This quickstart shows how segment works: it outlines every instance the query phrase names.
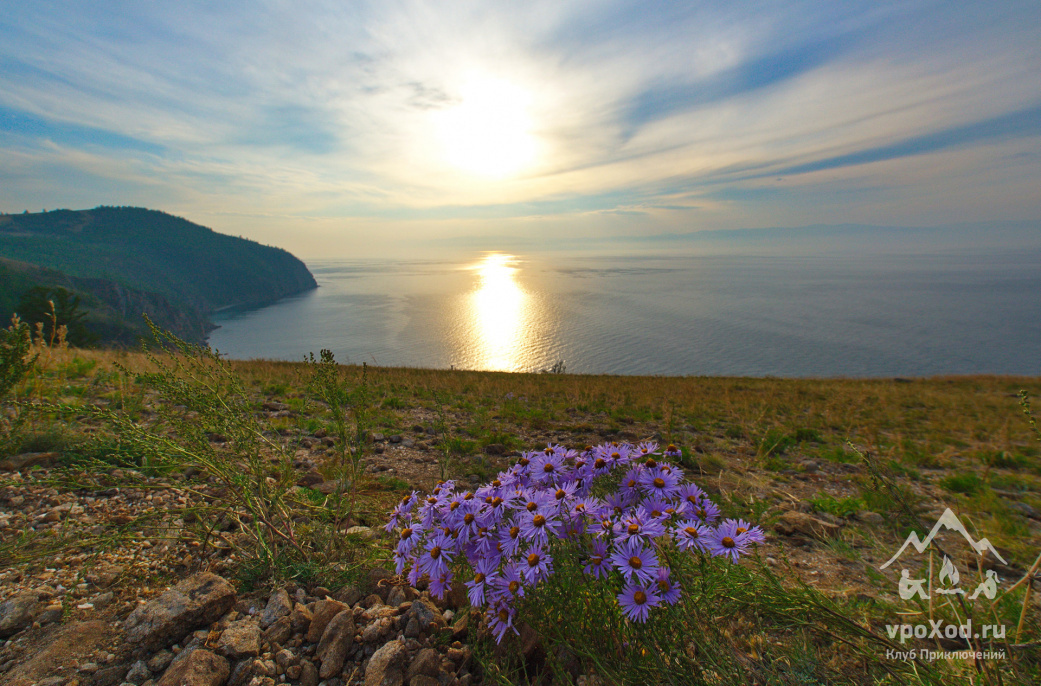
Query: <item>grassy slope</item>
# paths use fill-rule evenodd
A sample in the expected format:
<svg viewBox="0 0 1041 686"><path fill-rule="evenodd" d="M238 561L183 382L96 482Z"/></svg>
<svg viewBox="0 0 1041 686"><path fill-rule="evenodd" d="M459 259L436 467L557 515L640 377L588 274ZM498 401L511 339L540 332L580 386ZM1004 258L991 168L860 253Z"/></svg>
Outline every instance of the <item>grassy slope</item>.
<svg viewBox="0 0 1041 686"><path fill-rule="evenodd" d="M816 671L834 670L836 682L863 683L869 668L825 639L832 626L816 606L792 584L807 583L841 603L851 627L893 621L897 609L891 581L873 570L897 548L911 526L898 505L883 495L846 446L847 440L879 459L927 522L948 506L965 515L978 535L989 537L1010 562L1003 584L1021 576L1041 549L1041 525L1029 513L1041 511L1041 462L1038 443L1020 408L1017 391L1041 397L1041 378L964 377L911 380L810 380L532 375L408 369L346 367L347 375L358 384L364 373L371 392L373 431L414 435L432 455L448 449L453 473L476 484L490 477L502 464L483 455L483 447L494 442L521 449L557 442L578 447L607 440L659 439L685 447L684 465L731 516L744 516L771 530L780 515L796 507L820 516L836 515L844 519L842 534L828 541L802 541L773 534L763 552L779 560L782 585L772 586L757 572L733 588L702 590L718 607L693 604L688 611L722 626L719 643L752 655L770 654L770 645L802 645ZM122 399L127 390L108 371L114 361L143 370L147 362L138 354L67 351L45 362L45 372L25 391L81 403ZM232 365L259 400L279 400L294 409L294 416L271 420L271 427L290 437L311 435L326 422L321 410L303 400L309 370L294 363L243 362ZM66 427L39 427L35 450L70 445ZM371 525L379 524L387 502L378 489L361 517ZM1041 624L1036 606L1027 616L1023 640L1041 640ZM882 526L869 526L848 514L868 509L884 515ZM818 638L805 638L791 617L808 616ZM435 427L441 417L447 427L442 441L412 429ZM961 677L945 683L970 683L972 664L950 666ZM1004 607L1002 621L1015 627L1017 607ZM424 478L408 485L427 490L433 484ZM680 616L676 630L697 630ZM721 607L734 616L718 616Z"/></svg>

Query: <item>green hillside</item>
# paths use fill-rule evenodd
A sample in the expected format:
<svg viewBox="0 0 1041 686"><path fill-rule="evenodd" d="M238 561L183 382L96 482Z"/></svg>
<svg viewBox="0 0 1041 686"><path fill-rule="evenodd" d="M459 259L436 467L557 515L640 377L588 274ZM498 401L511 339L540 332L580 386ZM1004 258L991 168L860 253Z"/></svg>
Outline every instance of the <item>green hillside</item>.
<svg viewBox="0 0 1041 686"><path fill-rule="evenodd" d="M138 208L99 207L92 210L60 210L42 213L0 216L0 258L7 258L0 266L0 317L9 318L27 292L36 287L63 288L75 294L89 314L87 321L100 342L130 342L142 328L141 314L147 312L159 323L194 342L203 340L210 326L206 317L215 310L231 306L259 306L317 286L306 266L287 251L223 234L161 212Z"/></svg>

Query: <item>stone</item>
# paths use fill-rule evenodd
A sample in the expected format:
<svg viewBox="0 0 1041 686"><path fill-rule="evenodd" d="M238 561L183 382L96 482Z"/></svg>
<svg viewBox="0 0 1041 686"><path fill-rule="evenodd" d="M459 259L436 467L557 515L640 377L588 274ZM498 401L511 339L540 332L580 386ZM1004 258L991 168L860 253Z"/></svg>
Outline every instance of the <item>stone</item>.
<svg viewBox="0 0 1041 686"><path fill-rule="evenodd" d="M374 593L367 596L360 601L361 607L367 609L384 604L383 603L383 599L378 594Z"/></svg>
<svg viewBox="0 0 1041 686"><path fill-rule="evenodd" d="M261 632L259 626L250 619L245 619L230 623L222 633L217 643L217 651L222 655L233 660L237 660L249 657L255 657L259 655L261 650Z"/></svg>
<svg viewBox="0 0 1041 686"><path fill-rule="evenodd" d="M271 595L260 619L260 627L265 629L283 616L288 616L293 608L293 603L290 598L288 592L284 589L279 589Z"/></svg>
<svg viewBox="0 0 1041 686"><path fill-rule="evenodd" d="M315 470L311 470L303 475L301 477L297 482L297 486L312 488L324 482L324 478L320 473Z"/></svg>
<svg viewBox="0 0 1041 686"><path fill-rule="evenodd" d="M362 592L362 590L355 586L350 585L344 587L337 592L336 599L344 603L348 606L353 606L363 598L366 594Z"/></svg>
<svg viewBox="0 0 1041 686"><path fill-rule="evenodd" d="M31 625L33 620L33 611L39 601L39 596L34 593L23 592L15 595L0 604L0 638L7 638Z"/></svg>
<svg viewBox="0 0 1041 686"><path fill-rule="evenodd" d="M452 626L452 635L451 637L453 641L464 641L468 635L470 623L470 612L464 612L455 622Z"/></svg>
<svg viewBox="0 0 1041 686"><path fill-rule="evenodd" d="M29 659L16 667L6 674L5 686L37 686L47 680L47 676L64 669L69 669L75 664L87 662L97 650L116 643L114 632L107 623L98 621L70 623L55 631L49 643ZM67 676L57 682L63 684L70 680Z"/></svg>
<svg viewBox="0 0 1041 686"><path fill-rule="evenodd" d="M322 636L330 621L337 615L344 610L349 609L349 606L341 602L334 600L320 600L315 603L315 607L306 638L307 642L316 643L321 640Z"/></svg>
<svg viewBox="0 0 1041 686"><path fill-rule="evenodd" d="M870 511L857 511L856 518L870 526L877 527L882 526L885 522L885 518L880 514Z"/></svg>
<svg viewBox="0 0 1041 686"><path fill-rule="evenodd" d="M164 649L158 652L149 659L147 663L148 668L154 673L163 672L171 663L175 656L173 652Z"/></svg>
<svg viewBox="0 0 1041 686"><path fill-rule="evenodd" d="M492 443L485 446L484 450L485 454L492 455L503 455L506 451L506 447L502 444L496 443Z"/></svg>
<svg viewBox="0 0 1041 686"><path fill-rule="evenodd" d="M314 664L310 660L304 659L300 663L301 672L299 678L300 686L317 686L319 680L318 671Z"/></svg>
<svg viewBox="0 0 1041 686"><path fill-rule="evenodd" d="M335 616L328 624L317 647L315 655L321 662L319 676L323 679L329 679L340 672L346 659L348 650L353 644L355 629L353 614L350 610L344 610Z"/></svg>
<svg viewBox="0 0 1041 686"><path fill-rule="evenodd" d="M8 457L0 461L0 471L19 471L36 466L49 466L55 463L60 456L58 452L30 452Z"/></svg>
<svg viewBox="0 0 1041 686"><path fill-rule="evenodd" d="M415 683L415 677L423 675L430 677L436 677L440 670L440 656L437 651L431 648L424 648L417 652L410 664L407 671L406 680L410 684Z"/></svg>
<svg viewBox="0 0 1041 686"><path fill-rule="evenodd" d="M118 686L123 683L128 670L126 664L119 664L98 669L91 677L89 681L90 686Z"/></svg>
<svg viewBox="0 0 1041 686"><path fill-rule="evenodd" d="M195 649L184 659L178 660L170 666L159 680L157 686L223 686L230 674L230 665L226 659L214 653L204 649Z"/></svg>
<svg viewBox="0 0 1041 686"><path fill-rule="evenodd" d="M64 613L63 606L59 603L47 605L36 617L34 620L42 625L53 623L60 621Z"/></svg>
<svg viewBox="0 0 1041 686"><path fill-rule="evenodd" d="M362 642L370 644L380 642L386 638L391 632L394 624L393 619L385 617L371 623L364 628L361 635Z"/></svg>
<svg viewBox="0 0 1041 686"><path fill-rule="evenodd" d="M86 572L85 577L88 582L102 588L106 588L112 585L124 571L124 567L119 565L102 563L96 566Z"/></svg>
<svg viewBox="0 0 1041 686"><path fill-rule="evenodd" d="M365 672L365 686L403 686L405 677L405 667L408 657L407 648L399 641L392 641L384 645L374 653L370 659Z"/></svg>
<svg viewBox="0 0 1041 686"><path fill-rule="evenodd" d="M293 611L289 617L292 633L297 634L306 633L311 625L313 614L309 611L305 605L297 604Z"/></svg>
<svg viewBox="0 0 1041 686"><path fill-rule="evenodd" d="M108 591L95 597L91 602L95 609L101 610L109 606L114 601L115 597L114 592Z"/></svg>
<svg viewBox="0 0 1041 686"><path fill-rule="evenodd" d="M372 528L365 526L353 526L346 529L343 533L344 536L354 536L364 540L369 540L375 537L376 533Z"/></svg>
<svg viewBox="0 0 1041 686"><path fill-rule="evenodd" d="M131 645L143 650L150 650L160 648L182 639L194 629L215 622L234 606L236 597L234 589L226 580L211 573L203 572L194 575L133 611L124 623L126 639Z"/></svg>
<svg viewBox="0 0 1041 686"><path fill-rule="evenodd" d="M405 585L395 585L390 588L386 601L387 604L393 606L399 606L405 602L409 602L418 597L418 592L409 586Z"/></svg>
<svg viewBox="0 0 1041 686"><path fill-rule="evenodd" d="M774 526L775 532L788 536L799 535L823 540L836 535L841 527L837 525L801 512L790 511L783 514Z"/></svg>
<svg viewBox="0 0 1041 686"><path fill-rule="evenodd" d="M133 664L128 672L125 676L125 681L139 686L141 684L148 680L153 676L145 661L139 660Z"/></svg>
<svg viewBox="0 0 1041 686"><path fill-rule="evenodd" d="M264 640L271 644L283 644L290 638L293 633L292 621L290 616L284 616L279 619L266 630L263 635Z"/></svg>
<svg viewBox="0 0 1041 686"><path fill-rule="evenodd" d="M428 598L419 598L413 602L407 614L410 623L415 620L421 634L432 630L436 630L446 627L446 622L441 612ZM407 629L405 634L408 635Z"/></svg>
<svg viewBox="0 0 1041 686"><path fill-rule="evenodd" d="M408 681L409 686L441 686L441 682L435 677L424 675L419 675Z"/></svg>

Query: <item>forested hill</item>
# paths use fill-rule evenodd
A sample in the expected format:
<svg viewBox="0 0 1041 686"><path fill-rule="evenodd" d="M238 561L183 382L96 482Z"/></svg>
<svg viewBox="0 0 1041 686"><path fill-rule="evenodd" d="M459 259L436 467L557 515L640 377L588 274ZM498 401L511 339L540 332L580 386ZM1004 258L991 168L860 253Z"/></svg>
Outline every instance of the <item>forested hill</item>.
<svg viewBox="0 0 1041 686"><path fill-rule="evenodd" d="M9 287L17 286L23 293L7 292L0 316L10 317L10 303L20 301L30 289L56 288L55 271L68 278L63 287L81 297L81 306L105 309L104 317L125 316L129 329L140 330L142 309L163 325L178 319L180 334L196 342L205 339L208 314L228 306L257 306L317 287L314 278L303 263L287 251L224 234L159 211L126 207L100 207L90 210L68 210L0 216L0 256L21 263L18 278L6 278ZM126 339L126 335L113 336L110 332L96 332L100 343ZM0 271L11 271L12 263L0 264ZM49 277L38 283L36 278L46 273ZM26 270L28 264L44 270ZM100 307L99 302L108 302L110 307Z"/></svg>

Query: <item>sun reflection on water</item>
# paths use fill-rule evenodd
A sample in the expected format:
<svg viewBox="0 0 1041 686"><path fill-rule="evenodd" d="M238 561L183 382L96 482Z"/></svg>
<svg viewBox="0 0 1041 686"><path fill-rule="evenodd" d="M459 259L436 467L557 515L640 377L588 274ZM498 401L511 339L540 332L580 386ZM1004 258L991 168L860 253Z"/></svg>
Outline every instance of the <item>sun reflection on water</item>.
<svg viewBox="0 0 1041 686"><path fill-rule="evenodd" d="M470 345L472 356L468 366L476 369L504 371L519 371L524 369L524 357L527 340L531 334L529 323L530 315L530 296L521 287L515 278L519 268L514 266L518 261L516 256L492 252L471 268L477 270L478 286L470 295L468 316L471 324L472 339Z"/></svg>

